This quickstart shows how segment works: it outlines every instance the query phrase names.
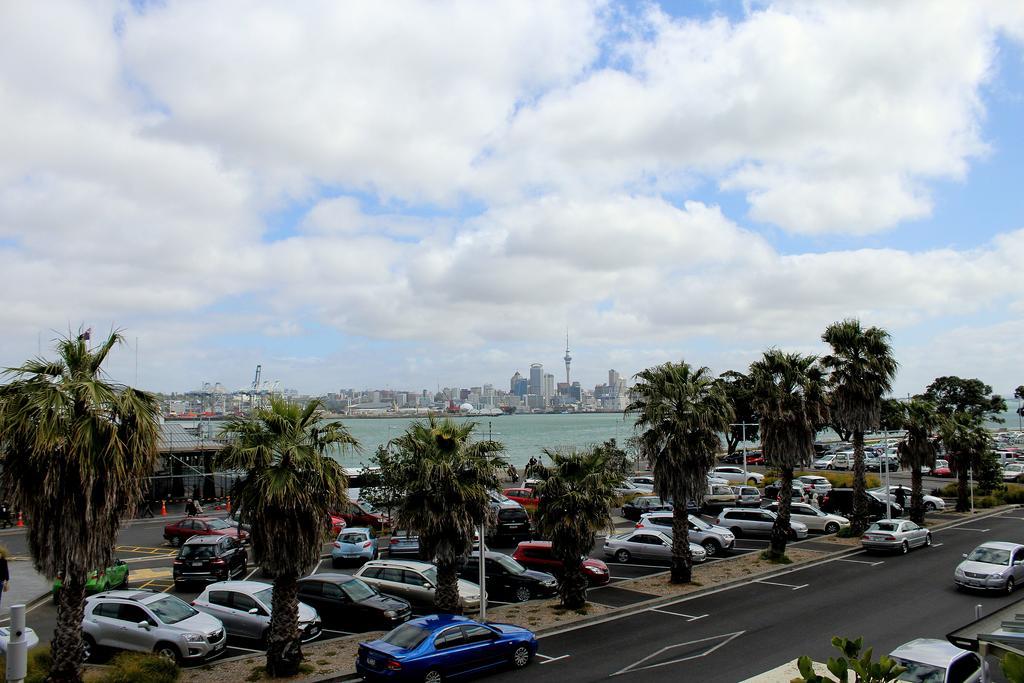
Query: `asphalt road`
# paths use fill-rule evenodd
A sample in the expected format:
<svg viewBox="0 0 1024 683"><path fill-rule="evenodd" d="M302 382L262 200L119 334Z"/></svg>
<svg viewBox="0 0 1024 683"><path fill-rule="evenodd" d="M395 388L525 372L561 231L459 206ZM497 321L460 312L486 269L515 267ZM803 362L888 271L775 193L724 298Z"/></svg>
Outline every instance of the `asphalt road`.
<svg viewBox="0 0 1024 683"><path fill-rule="evenodd" d="M529 674L532 681L593 681L621 675L646 681L692 681L734 683L806 654L819 661L835 655L829 642L833 635L861 637L880 654L916 637L940 637L974 619L974 606L981 603L986 614L1019 599L1021 595L1005 596L959 593L954 589L951 573L963 554L986 540L1024 541L1024 511L1013 511L934 532L935 546L898 556L856 554L759 581L541 638L539 662ZM502 673L488 679L495 682L521 680L512 673Z"/></svg>

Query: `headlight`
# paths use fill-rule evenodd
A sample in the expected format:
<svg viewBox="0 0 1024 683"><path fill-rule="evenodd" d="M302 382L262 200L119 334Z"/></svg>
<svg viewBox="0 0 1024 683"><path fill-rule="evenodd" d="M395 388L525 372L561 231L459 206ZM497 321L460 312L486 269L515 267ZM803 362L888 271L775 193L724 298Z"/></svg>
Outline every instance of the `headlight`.
<svg viewBox="0 0 1024 683"><path fill-rule="evenodd" d="M393 610L387 610L384 612L384 616L388 618L393 618L397 616L397 612Z"/></svg>
<svg viewBox="0 0 1024 683"><path fill-rule="evenodd" d="M964 576L964 571L960 567L956 567L954 575L960 577Z"/></svg>
<svg viewBox="0 0 1024 683"><path fill-rule="evenodd" d="M205 641L205 637L201 634L195 633L184 633L183 637L186 642L196 643Z"/></svg>

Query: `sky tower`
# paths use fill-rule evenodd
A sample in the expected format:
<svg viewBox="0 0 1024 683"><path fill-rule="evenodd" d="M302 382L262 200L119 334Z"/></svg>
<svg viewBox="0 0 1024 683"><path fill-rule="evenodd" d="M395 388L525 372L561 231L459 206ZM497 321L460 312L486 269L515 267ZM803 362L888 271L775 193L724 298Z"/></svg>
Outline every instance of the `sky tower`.
<svg viewBox="0 0 1024 683"><path fill-rule="evenodd" d="M569 345L569 341L568 330L566 336L566 350L564 358L566 373L566 384L571 387L570 374L570 366L572 358L570 354Z"/></svg>

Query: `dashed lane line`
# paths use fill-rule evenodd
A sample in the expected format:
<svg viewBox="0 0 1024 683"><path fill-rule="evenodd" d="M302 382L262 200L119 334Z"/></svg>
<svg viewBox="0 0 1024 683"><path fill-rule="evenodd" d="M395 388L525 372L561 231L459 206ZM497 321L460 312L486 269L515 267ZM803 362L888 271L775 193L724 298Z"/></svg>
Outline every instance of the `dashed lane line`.
<svg viewBox="0 0 1024 683"><path fill-rule="evenodd" d="M860 560L844 558L840 558L838 561L846 562L851 563L855 563L866 564L872 566L876 566L884 563L884 560L876 561L873 562L865 560Z"/></svg>
<svg viewBox="0 0 1024 683"><path fill-rule="evenodd" d="M689 621L694 621L708 617L710 614L690 615L657 608L650 608L648 611L685 618Z"/></svg>
<svg viewBox="0 0 1024 683"><path fill-rule="evenodd" d="M757 583L782 587L786 587L792 590L798 590L809 586L809 584L796 585L778 582L774 582L765 580L754 580L753 583Z"/></svg>
<svg viewBox="0 0 1024 683"><path fill-rule="evenodd" d="M935 531L957 530L970 531L976 532L985 533L991 530L987 528L985 529L974 528L968 527L959 526L955 527L948 527L943 529L939 529Z"/></svg>

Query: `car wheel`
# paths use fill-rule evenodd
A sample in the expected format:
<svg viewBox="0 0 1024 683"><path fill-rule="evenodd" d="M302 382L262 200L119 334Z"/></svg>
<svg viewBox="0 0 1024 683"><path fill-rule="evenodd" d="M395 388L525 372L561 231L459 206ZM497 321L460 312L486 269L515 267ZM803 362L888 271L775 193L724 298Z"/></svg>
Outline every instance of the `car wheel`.
<svg viewBox="0 0 1024 683"><path fill-rule="evenodd" d="M929 547L932 546L932 537L930 533L927 533L925 539L925 544L924 542L925 547Z"/></svg>
<svg viewBox="0 0 1024 683"><path fill-rule="evenodd" d="M95 657L97 650L96 644L92 636L84 633L82 644L82 661L86 662Z"/></svg>
<svg viewBox="0 0 1024 683"><path fill-rule="evenodd" d="M515 593L515 597L518 602L523 602L528 601L531 597L531 589L527 586L520 586Z"/></svg>
<svg viewBox="0 0 1024 683"><path fill-rule="evenodd" d="M1014 580L1011 576L1007 580L1005 587L1005 593L1008 595L1012 593L1015 587Z"/></svg>
<svg viewBox="0 0 1024 683"><path fill-rule="evenodd" d="M424 683L440 683L444 680L441 672L435 669L431 669L426 672L423 679Z"/></svg>
<svg viewBox="0 0 1024 683"><path fill-rule="evenodd" d="M619 549L615 554L615 560L621 563L625 563L629 562L630 558L630 553L624 549Z"/></svg>
<svg viewBox="0 0 1024 683"><path fill-rule="evenodd" d="M907 541L905 541L900 545L900 550L901 554L907 554L909 551L909 545Z"/></svg>
<svg viewBox="0 0 1024 683"><path fill-rule="evenodd" d="M530 651L528 647L524 645L522 645L514 649L511 660L514 668L520 669L523 668L529 664L531 657Z"/></svg>
<svg viewBox="0 0 1024 683"><path fill-rule="evenodd" d="M926 512L934 512L936 509L936 505L932 502L927 502L924 504L924 508Z"/></svg>
<svg viewBox="0 0 1024 683"><path fill-rule="evenodd" d="M839 524L835 522L830 522L825 525L824 530L825 534L834 534L838 532L840 528Z"/></svg>
<svg viewBox="0 0 1024 683"><path fill-rule="evenodd" d="M154 650L155 654L169 661L176 663L180 663L180 652L177 647L170 643L162 642L157 644Z"/></svg>
<svg viewBox="0 0 1024 683"><path fill-rule="evenodd" d="M756 486L757 484L757 480L752 477L747 479L747 484L751 486Z"/></svg>
<svg viewBox="0 0 1024 683"><path fill-rule="evenodd" d="M701 544L704 549L707 557L713 557L717 555L720 551L720 547L715 541L711 540L706 540Z"/></svg>

